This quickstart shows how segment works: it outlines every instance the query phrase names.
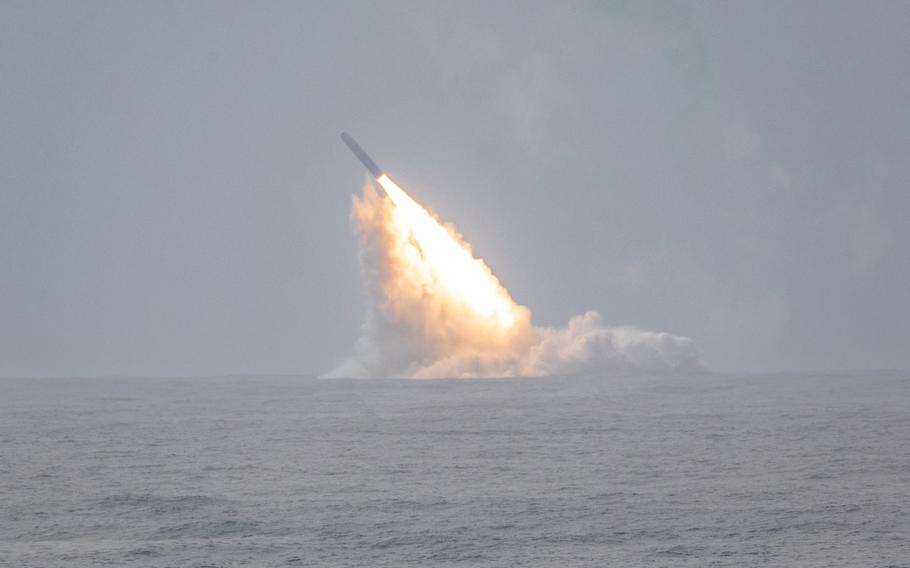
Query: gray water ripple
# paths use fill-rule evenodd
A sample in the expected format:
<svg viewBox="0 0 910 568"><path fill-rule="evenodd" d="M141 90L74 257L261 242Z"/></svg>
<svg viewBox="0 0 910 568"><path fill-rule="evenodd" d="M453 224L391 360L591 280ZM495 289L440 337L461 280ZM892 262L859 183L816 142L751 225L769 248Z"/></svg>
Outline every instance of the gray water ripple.
<svg viewBox="0 0 910 568"><path fill-rule="evenodd" d="M0 388L0 567L77 566L488 566L910 566L910 375L899 373L808 376L589 377L490 381L322 381L290 378L2 380Z"/></svg>

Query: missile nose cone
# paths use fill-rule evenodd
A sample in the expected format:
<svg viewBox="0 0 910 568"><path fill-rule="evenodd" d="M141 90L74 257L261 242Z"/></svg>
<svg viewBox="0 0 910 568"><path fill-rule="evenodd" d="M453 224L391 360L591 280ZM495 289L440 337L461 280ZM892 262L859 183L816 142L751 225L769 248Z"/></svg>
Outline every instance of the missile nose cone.
<svg viewBox="0 0 910 568"><path fill-rule="evenodd" d="M346 132L342 132L340 136L343 141L367 169L373 177L378 179L383 173L381 169L376 164L366 153L359 144L355 141L353 137Z"/></svg>

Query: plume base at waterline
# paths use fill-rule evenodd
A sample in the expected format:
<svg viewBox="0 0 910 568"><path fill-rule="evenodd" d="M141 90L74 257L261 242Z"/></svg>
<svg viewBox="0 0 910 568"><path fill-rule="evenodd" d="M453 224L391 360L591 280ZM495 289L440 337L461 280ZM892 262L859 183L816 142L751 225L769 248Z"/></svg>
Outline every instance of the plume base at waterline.
<svg viewBox="0 0 910 568"><path fill-rule="evenodd" d="M385 175L375 182L367 179L362 196L353 199L352 219L359 241L361 266L367 293L367 313L351 355L325 377L467 378L537 376L608 371L676 372L700 369L695 345L690 339L661 332L646 331L631 326L605 327L596 311L572 317L564 329L533 326L530 309L515 302L490 269L455 228L412 199Z"/></svg>

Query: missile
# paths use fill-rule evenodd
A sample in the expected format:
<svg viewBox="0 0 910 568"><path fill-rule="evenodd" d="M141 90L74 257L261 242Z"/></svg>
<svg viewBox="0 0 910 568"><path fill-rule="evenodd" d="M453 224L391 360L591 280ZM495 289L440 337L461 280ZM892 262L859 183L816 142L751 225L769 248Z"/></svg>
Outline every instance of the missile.
<svg viewBox="0 0 910 568"><path fill-rule="evenodd" d="M377 179L384 174L382 171L372 159L367 154L357 142L347 132L341 133L341 138L348 147L366 168L375 179Z"/></svg>

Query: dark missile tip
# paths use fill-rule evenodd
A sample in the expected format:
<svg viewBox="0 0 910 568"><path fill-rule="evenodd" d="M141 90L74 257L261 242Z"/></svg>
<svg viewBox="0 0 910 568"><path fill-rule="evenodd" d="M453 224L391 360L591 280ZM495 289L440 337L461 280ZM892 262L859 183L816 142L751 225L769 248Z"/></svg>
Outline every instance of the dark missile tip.
<svg viewBox="0 0 910 568"><path fill-rule="evenodd" d="M343 141L366 168L374 178L378 178L382 175L382 171L370 157L366 153L350 134L342 132L340 136Z"/></svg>

